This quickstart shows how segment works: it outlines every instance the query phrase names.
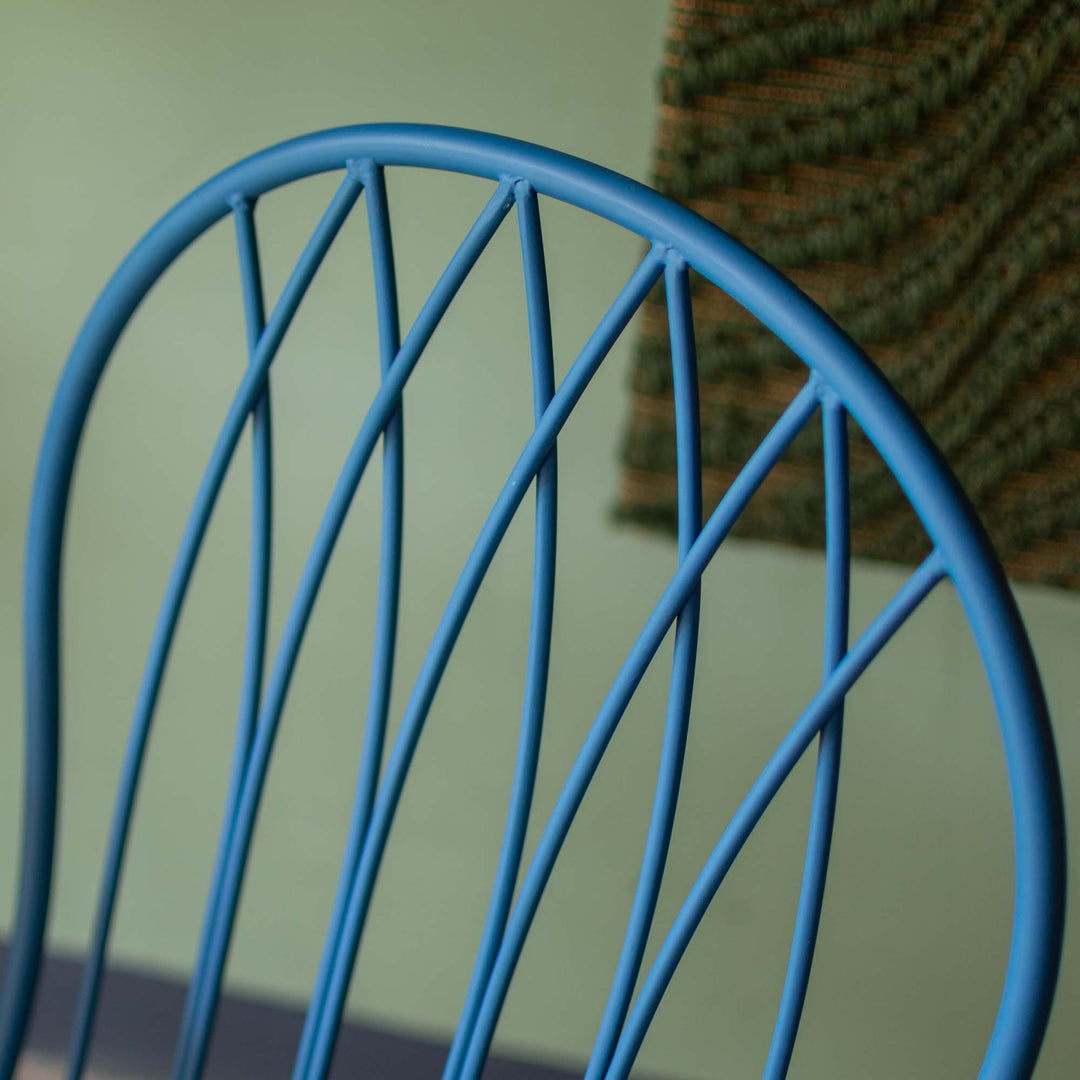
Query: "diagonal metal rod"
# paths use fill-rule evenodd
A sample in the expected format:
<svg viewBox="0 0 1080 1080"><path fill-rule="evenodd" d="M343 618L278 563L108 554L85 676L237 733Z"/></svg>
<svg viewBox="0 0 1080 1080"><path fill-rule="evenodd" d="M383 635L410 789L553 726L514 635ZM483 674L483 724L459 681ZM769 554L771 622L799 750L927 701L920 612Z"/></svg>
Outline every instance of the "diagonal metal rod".
<svg viewBox="0 0 1080 1080"><path fill-rule="evenodd" d="M193 1051L183 1074L175 1074L175 1080L197 1080L210 1036L257 813L280 717L310 616L337 539L365 467L378 440L399 407L403 386L453 297L513 202L507 183L499 186L451 261L402 346L360 428L329 501L292 602L266 688L230 839L222 892L206 973L199 977L206 987L196 1006L193 1027Z"/></svg>
<svg viewBox="0 0 1080 1080"><path fill-rule="evenodd" d="M237 734L221 832L194 970L203 970L209 949L213 924L221 891L227 843L250 750L261 696L265 657L272 544L272 438L269 377L252 415L253 487L252 516L252 557L250 575L248 621ZM248 342L249 364L252 360L265 325L263 288L254 213L254 201L239 195L232 201ZM190 1048L191 1025L197 993L188 990L175 1056L178 1072Z"/></svg>
<svg viewBox="0 0 1080 1080"><path fill-rule="evenodd" d="M564 379L523 450L496 502L464 567L426 657L411 696L378 793L371 824L351 893L347 924L340 943L334 971L334 997L320 1021L318 1041L307 1076L311 1080L321 1080L326 1075L355 958L381 858L412 757L451 652L495 552L525 494L554 446L556 437L610 349L663 271L662 255L654 248L643 260L604 317Z"/></svg>
<svg viewBox="0 0 1080 1080"><path fill-rule="evenodd" d="M594 773L630 700L666 633L697 588L702 573L750 499L819 404L814 386L807 383L760 444L721 500L672 578L627 656L573 765L543 833L515 904L484 1001L462 1074L464 1080L476 1080L484 1064L498 1018L525 939L558 854Z"/></svg>
<svg viewBox="0 0 1080 1080"><path fill-rule="evenodd" d="M334 905L295 1065L298 1075L306 1069L314 1035L313 1017L317 1015L326 993L335 944L339 935L350 885L369 820L383 755L393 674L400 590L403 516L404 448L403 407L400 403L383 433L383 473L382 538L374 652L366 723L353 808ZM393 246L383 167L369 161L361 163L367 207L379 335L380 367L384 380L401 345Z"/></svg>
<svg viewBox="0 0 1080 1080"><path fill-rule="evenodd" d="M184 598L217 497L244 426L264 389L266 375L292 319L317 270L361 190L360 183L349 174L342 183L303 252L267 324L226 417L197 494L166 589L139 692L123 764L109 837L93 931L81 983L78 1017L87 1016L86 1025L92 1024L127 840L146 745L165 668ZM78 1080L85 1062L85 1039L76 1038L83 1046L82 1060L73 1060L68 1078Z"/></svg>
<svg viewBox="0 0 1080 1080"><path fill-rule="evenodd" d="M644 982L618 1044L605 1080L626 1080L661 999L690 940L711 901L743 845L779 788L813 739L835 713L849 689L913 611L946 574L945 563L936 549L919 567L839 663L790 730L731 819L680 910Z"/></svg>

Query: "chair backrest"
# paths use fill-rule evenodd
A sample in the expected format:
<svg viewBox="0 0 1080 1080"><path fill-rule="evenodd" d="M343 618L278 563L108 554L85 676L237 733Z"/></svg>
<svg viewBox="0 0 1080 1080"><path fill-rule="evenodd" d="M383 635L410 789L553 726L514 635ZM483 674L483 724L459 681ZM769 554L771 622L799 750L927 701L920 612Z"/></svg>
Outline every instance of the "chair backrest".
<svg viewBox="0 0 1080 1080"><path fill-rule="evenodd" d="M536 488L533 606L519 750L503 844L478 956L444 1074L445 1080L477 1080L511 979L547 881L586 790L632 695L665 636L674 626L674 656L659 778L627 933L586 1077L624 1080L695 928L751 831L810 743L819 740L810 837L787 976L764 1075L785 1076L805 998L829 859L845 695L884 645L940 580L950 578L959 594L985 664L1003 735L1015 826L1015 912L1007 977L981 1077L1029 1077L1044 1033L1058 969L1064 918L1064 830L1060 782L1046 706L1028 641L999 564L964 494L919 424L870 362L820 309L751 252L701 218L635 182L578 159L505 138L445 128L379 125L332 130L296 139L248 158L205 183L166 215L133 250L100 296L75 344L54 401L40 457L31 511L25 585L26 781L21 886L0 1011L0 1075L11 1076L25 1030L41 955L52 874L61 704L59 650L62 543L74 462L90 404L114 345L140 301L174 259L215 222L231 214L236 226L250 354L188 519L150 648L120 782L72 1051L72 1076L85 1061L136 790L166 660L202 540L241 434L251 424L254 450L253 541L243 694L225 818L177 1052L175 1076L198 1077L210 1035L261 794L298 651L331 554L362 474L380 439L383 447L382 547L375 654L355 803L337 894L294 1074L299 1079L326 1074L385 843L433 697L485 573L528 489ZM646 295L663 282L671 334L679 496L677 570L653 608L582 744L528 866L522 870L548 676L555 569L557 438L580 396ZM823 682L755 781L715 845L647 972L641 970L665 863L680 782L696 660L701 575L744 507L797 434L809 423L822 423L825 456L827 575ZM384 747L397 630L402 538L402 392L433 333L485 246L511 212L519 225L532 360L535 423L464 567L421 669L393 744ZM263 678L269 584L271 439L269 369L320 263L361 195L366 203L374 270L382 382L360 426L313 544L267 679ZM690 273L716 284L778 335L808 365L807 380L706 520L702 519L700 438ZM560 383L555 381L539 198L571 204L638 234L650 247ZM933 551L855 642L849 642L848 417L863 429L902 486L929 535ZM384 170L400 166L447 170L489 179L495 188L406 335L400 333ZM253 206L264 193L314 173L342 172L340 185L268 317L264 308Z"/></svg>

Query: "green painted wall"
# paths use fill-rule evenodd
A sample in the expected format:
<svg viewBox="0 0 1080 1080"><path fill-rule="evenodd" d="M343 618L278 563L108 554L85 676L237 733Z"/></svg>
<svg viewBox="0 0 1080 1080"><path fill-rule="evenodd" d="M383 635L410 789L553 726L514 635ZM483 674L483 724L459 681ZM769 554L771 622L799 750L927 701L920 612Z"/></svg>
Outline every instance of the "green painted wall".
<svg viewBox="0 0 1080 1080"><path fill-rule="evenodd" d="M3 923L9 924L19 796L19 580L25 511L37 439L64 355L98 289L131 244L164 209L212 171L261 146L313 128L376 120L422 120L497 130L584 155L637 177L647 174L664 0L416 3L9 3L0 37L0 379L0 868ZM852 695L833 867L820 949L794 1076L954 1077L973 1075L1000 990L1011 905L1011 849L1002 762L986 686L958 604L946 586L934 595ZM84 942L115 775L150 627L184 516L245 354L232 236L226 225L182 258L124 336L92 416L69 525L63 823L51 936L56 950L78 950ZM351 1001L356 1014L408 1030L448 1033L456 1016L483 916L507 795L524 665L531 548L527 507L493 567L438 698L401 806ZM378 526L377 484L364 484L318 605L279 739L229 974L236 988L297 1001L310 987L350 802L369 663ZM115 937L115 957L175 973L190 963L224 785L237 692L246 574L246 446L212 527L165 685ZM518 257L513 227L499 235L441 329L407 393L407 540L398 711L465 554L531 417ZM731 810L817 681L823 571L818 556L732 543L706 579L701 660L686 784L658 925L666 925ZM579 1063L587 1053L619 944L647 818L663 713L665 652L641 688L570 836L506 1006L500 1045L550 1060ZM622 656L674 563L670 544L609 525L629 352L618 347L561 442L561 554L552 694L536 805L541 820ZM765 818L704 922L641 1055L644 1070L681 1077L759 1075L781 985L801 864L812 769L806 761ZM377 379L363 215L359 214L333 250L274 369L279 501L274 635L337 469ZM639 243L570 210L544 206L559 366L564 369L633 264ZM489 189L464 179L408 174L390 177L405 319L410 319ZM1076 597L1024 588L1018 592L1047 679L1069 786L1080 777ZM324 177L266 199L260 207L269 292L274 295L334 185ZM1080 1049L1080 971L1072 949L1040 1078L1067 1077ZM856 568L855 627L863 627L905 576L890 566Z"/></svg>

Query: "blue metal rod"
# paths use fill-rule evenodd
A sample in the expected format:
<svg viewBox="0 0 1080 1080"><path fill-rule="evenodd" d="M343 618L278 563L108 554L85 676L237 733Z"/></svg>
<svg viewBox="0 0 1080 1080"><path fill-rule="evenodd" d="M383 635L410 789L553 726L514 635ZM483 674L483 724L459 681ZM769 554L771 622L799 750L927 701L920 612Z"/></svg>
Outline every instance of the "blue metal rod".
<svg viewBox="0 0 1080 1080"><path fill-rule="evenodd" d="M557 489L556 451L553 447L537 475L532 611L520 737L508 815L493 890L477 956L463 1009L443 1072L443 1080L456 1080L507 921L520 866L534 790L546 699L553 618L556 559ZM555 392L551 323L545 261L537 196L531 186L523 181L515 185L531 348L535 424L539 424Z"/></svg>
<svg viewBox="0 0 1080 1080"><path fill-rule="evenodd" d="M253 475L252 526L252 563L250 571L248 624L236 746L229 784L227 803L230 818L239 795L244 764L249 752L260 702L265 662L273 531L273 461L270 375L253 411L252 432ZM239 253L250 363L253 359L265 326L264 298L252 200L241 199L234 212Z"/></svg>
<svg viewBox="0 0 1080 1080"><path fill-rule="evenodd" d="M655 248L643 260L604 317L564 379L523 450L480 533L438 627L413 690L377 796L371 824L351 893L348 918L335 963L333 996L319 1024L319 1041L307 1077L322 1080L328 1067L365 917L389 830L415 748L452 649L491 560L515 512L554 445L558 433L613 344L662 272L662 257Z"/></svg>
<svg viewBox="0 0 1080 1080"><path fill-rule="evenodd" d="M806 996L820 921L834 824L840 766L844 704L843 700L821 730L805 863L791 951L775 1028L764 1073L764 1080L782 1080L787 1076ZM831 391L824 390L822 410L826 504L826 592L823 673L826 680L847 652L850 584L850 531L847 416L842 404Z"/></svg>
<svg viewBox="0 0 1080 1080"><path fill-rule="evenodd" d="M209 947L211 929L221 885L227 839L236 807L260 701L265 655L272 535L272 439L269 378L253 412L253 478L252 561L250 575L248 624L238 728L221 833L195 966L199 971ZM234 213L250 363L265 325L262 282L253 212L255 201L239 195L234 201ZM177 1045L177 1058L182 1059L187 1050L194 997L188 994Z"/></svg>
<svg viewBox="0 0 1080 1080"><path fill-rule="evenodd" d="M194 1013L192 1052L177 1080L196 1080L209 1039L251 839L277 727L306 628L329 560L363 471L380 436L399 407L402 388L446 308L512 203L509 184L502 183L454 256L414 325L377 394L352 446L327 507L294 596L265 693L230 841L224 884L207 967L196 980L204 987Z"/></svg>
<svg viewBox="0 0 1080 1080"><path fill-rule="evenodd" d="M237 735L220 836L194 970L200 970L205 962L223 876L225 851L249 753L262 690L269 597L272 537L272 438L269 376L253 412L252 429L253 444L252 560L250 574L248 622ZM263 287L254 217L254 200L238 195L233 201L235 225L248 344L249 364L252 360L265 324ZM176 1060L182 1061L188 1050L195 995L188 993L177 1043Z"/></svg>
<svg viewBox="0 0 1080 1080"><path fill-rule="evenodd" d="M368 825L382 760L392 686L400 590L403 517L404 449L403 408L400 402L383 434L382 542L373 662L367 715L354 803L333 910L294 1068L298 1076L306 1070L315 1032L313 1017L317 1015L326 992L336 942L339 936L350 886ZM364 177L378 321L381 371L384 380L400 347L400 330L392 238L383 169L371 162L362 162L360 174Z"/></svg>
<svg viewBox="0 0 1080 1080"><path fill-rule="evenodd" d="M297 264L252 357L222 429L201 484L169 580L142 681L123 765L109 838L92 939L81 982L78 1016L93 1019L109 932L145 748L171 644L187 588L216 499L244 425L264 389L266 373L284 335L318 267L361 189L352 177L345 178ZM77 1078L83 1063L75 1061L69 1075Z"/></svg>
<svg viewBox="0 0 1080 1080"><path fill-rule="evenodd" d="M509 921L462 1072L463 1080L476 1080L484 1064L496 1024L525 939L555 861L593 775L632 696L669 628L698 586L701 575L746 504L817 407L818 401L814 386L807 384L759 445L732 484L674 574L626 658L575 761L541 837Z"/></svg>
<svg viewBox="0 0 1080 1080"><path fill-rule="evenodd" d="M59 679L40 675L59 671L59 579L40 572L50 558L58 568L60 560L60 535L49 536L32 518L27 547L35 547L39 573L31 578L32 557L28 553L24 606L24 653L27 666L21 850L17 899L0 986L0 1080L12 1080L32 1010L47 922L55 848L59 746ZM42 499L40 478L36 483L33 510L38 512ZM29 626L33 619L37 640L30 639Z"/></svg>
<svg viewBox="0 0 1080 1080"><path fill-rule="evenodd" d="M631 914L614 979L584 1080L600 1080L606 1071L626 1017L653 921L671 838L683 767L695 670L700 616L700 584L693 592L677 618L666 724L650 824ZM687 265L680 257L669 257L665 275L676 423L678 502L678 553L680 562L684 561L701 528L701 447L697 373L692 309Z"/></svg>
<svg viewBox="0 0 1080 1080"><path fill-rule="evenodd" d="M661 998L695 930L738 853L779 788L815 736L835 714L846 693L897 630L946 573L945 563L936 549L913 574L834 669L784 739L736 811L698 877L664 941L644 983L616 1049L605 1080L626 1080Z"/></svg>

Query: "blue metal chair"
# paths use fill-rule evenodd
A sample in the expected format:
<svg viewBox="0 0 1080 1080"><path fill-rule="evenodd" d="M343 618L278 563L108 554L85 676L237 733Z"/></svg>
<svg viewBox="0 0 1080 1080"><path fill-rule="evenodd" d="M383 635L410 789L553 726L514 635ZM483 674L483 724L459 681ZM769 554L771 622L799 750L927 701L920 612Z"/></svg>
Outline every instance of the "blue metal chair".
<svg viewBox="0 0 1080 1080"><path fill-rule="evenodd" d="M683 952L742 845L801 755L818 739L818 763L806 862L788 971L764 1076L786 1076L805 996L821 907L833 825L844 696L888 640L940 580L949 577L959 593L986 667L1003 735L1015 825L1015 911L1009 964L994 1031L979 1075L985 1080L1030 1077L1045 1030L1059 964L1064 918L1064 831L1061 787L1047 710L1028 641L1003 573L970 504L916 419L857 347L788 281L723 232L645 187L584 161L510 139L434 126L378 125L333 130L302 137L250 157L208 181L168 213L133 250L104 290L81 331L58 388L41 449L31 511L25 582L26 778L21 879L16 923L0 1000L0 1075L10 1077L23 1039L40 963L52 874L61 701L58 645L63 532L73 466L90 403L115 343L138 304L173 260L214 223L231 213L237 233L250 357L203 477L169 581L139 695L119 789L68 1073L79 1077L85 1062L134 797L170 643L204 533L241 434L250 420L254 441L254 537L243 698L222 835L174 1066L178 1080L199 1077L211 1031L261 791L301 641L351 499L377 442L383 440L383 532L375 659L354 810L324 951L293 1073L296 1080L326 1076L369 903L395 810L440 679L488 566L528 488L537 489L532 623L519 750L503 844L482 941L443 1080L476 1080L482 1069L510 980L553 865L613 731L664 636L675 625L674 658L658 785L628 928L586 1078L624 1080ZM556 441L566 418L643 299L663 279L669 314L677 427L679 567L652 610L581 747L528 868L520 872L535 775L551 642L556 526ZM749 790L703 867L634 996L663 873L683 761L697 647L700 577L745 505L800 430L820 411L825 445L827 580L823 683ZM535 423L464 567L411 694L401 727L384 763L384 739L397 630L402 510L401 395L433 332L486 245L512 209L518 219L531 343ZM270 366L318 266L362 193L366 202L375 275L382 381L345 462L296 591L276 658L263 688L271 523ZM689 275L691 268L719 286L784 340L808 365L808 379L706 521L702 521L698 404ZM636 233L652 245L560 384L555 385L539 197L570 203ZM866 432L909 497L934 546L931 554L854 644L848 641L849 577L847 415ZM384 169L407 165L487 177L495 188L406 335L400 337ZM342 181L269 317L265 318L253 208L260 195L308 175L341 171Z"/></svg>

